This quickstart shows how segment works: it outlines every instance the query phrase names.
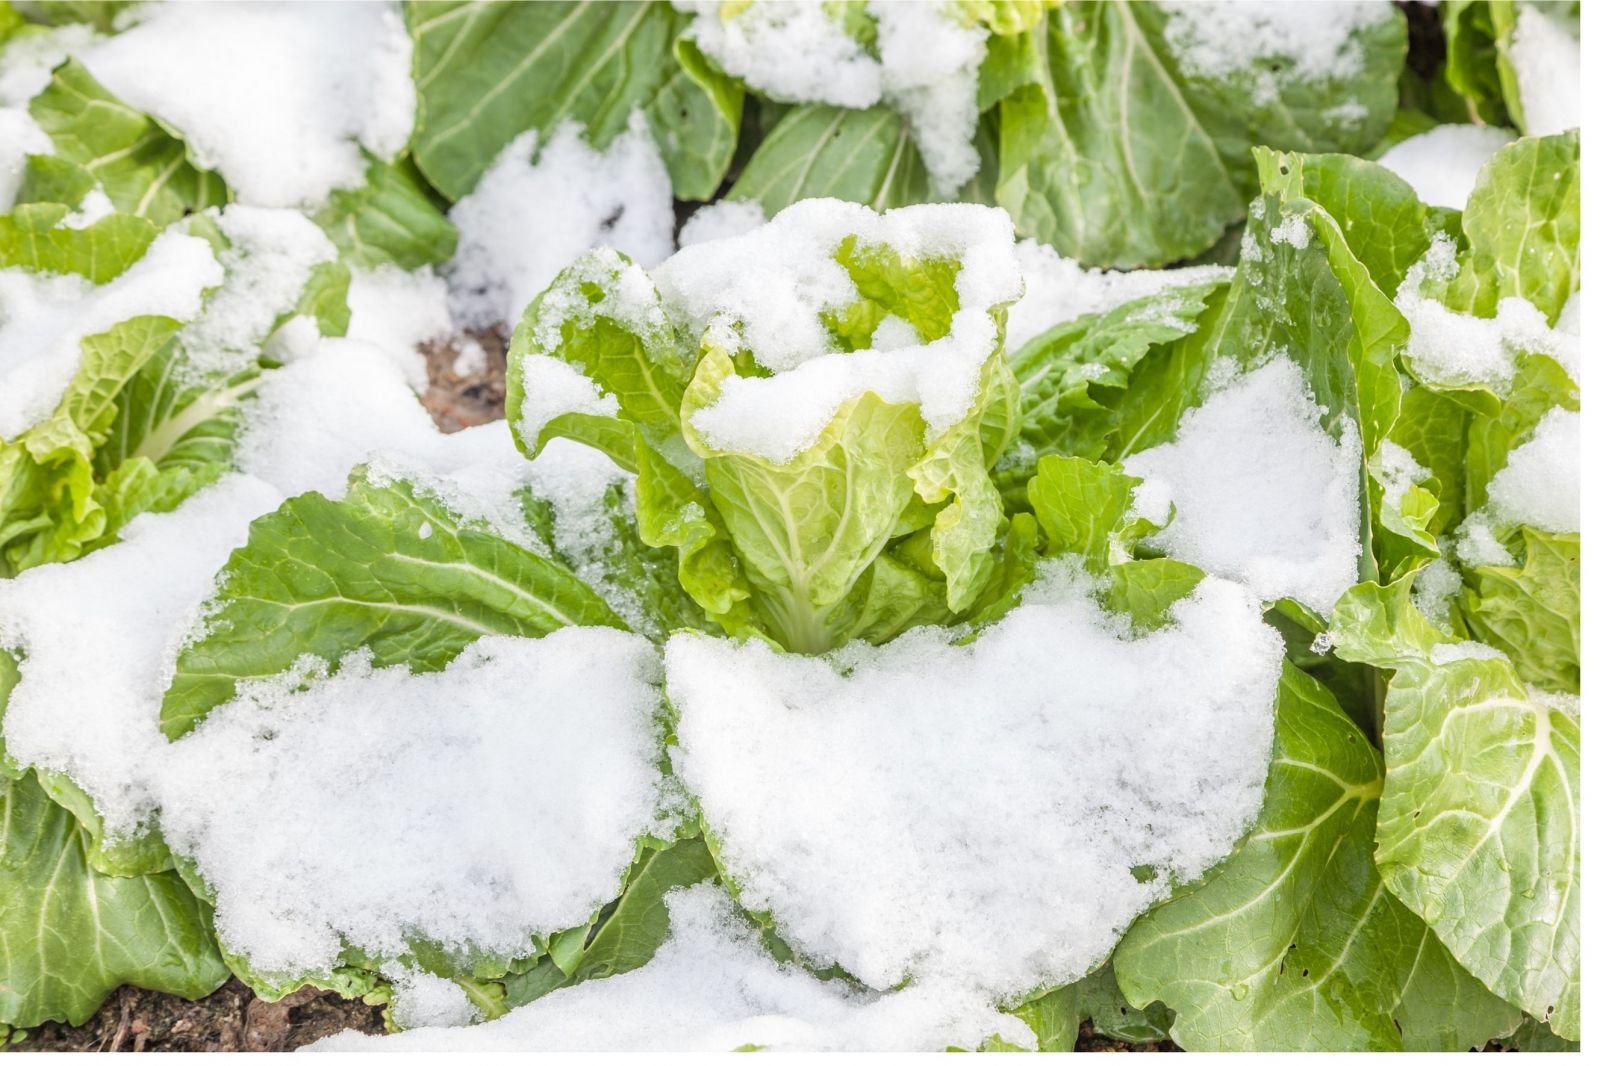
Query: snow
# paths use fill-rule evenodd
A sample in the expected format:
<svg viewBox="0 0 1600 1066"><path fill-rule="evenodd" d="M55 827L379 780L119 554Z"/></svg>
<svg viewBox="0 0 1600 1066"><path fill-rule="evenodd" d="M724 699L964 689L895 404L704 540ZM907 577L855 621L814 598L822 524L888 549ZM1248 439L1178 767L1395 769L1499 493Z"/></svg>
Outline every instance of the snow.
<svg viewBox="0 0 1600 1066"><path fill-rule="evenodd" d="M1472 641L1461 641L1457 642L1442 642L1434 645L1429 652L1430 661L1435 665L1446 665L1450 663L1467 660L1506 660L1507 656L1503 652L1488 645Z"/></svg>
<svg viewBox="0 0 1600 1066"><path fill-rule="evenodd" d="M1579 339L1577 313L1551 327L1533 303L1519 297L1501 298L1491 319L1454 311L1422 293L1423 282L1447 282L1458 270L1453 242L1443 234L1436 237L1425 256L1410 268L1394 302L1407 319L1411 329L1404 353L1411 369L1425 385L1449 387L1485 387L1503 394L1513 383L1520 353L1544 354L1559 362L1575 383L1580 377ZM1569 298L1569 307L1579 302Z"/></svg>
<svg viewBox="0 0 1600 1066"><path fill-rule="evenodd" d="M1294 248L1302 250L1307 247L1311 237L1310 228L1304 216L1289 215L1269 232L1269 241L1274 244L1287 244Z"/></svg>
<svg viewBox="0 0 1600 1066"><path fill-rule="evenodd" d="M1008 350L1013 352L1053 326L1090 314L1102 314L1133 300L1143 298L1171 288L1220 282L1232 277L1233 268L1223 266L1201 266L1162 270L1116 271L1082 267L1072 259L1061 256L1051 247L1027 238L1017 243L1016 252L1025 280L1025 294L1008 310L1006 340ZM1187 332L1194 328L1184 323Z"/></svg>
<svg viewBox="0 0 1600 1066"><path fill-rule="evenodd" d="M194 380L232 376L256 363L262 344L279 319L296 305L315 266L337 259L337 250L319 227L295 210L234 205L205 212L229 242L216 254L225 272L222 286L208 296L202 317L180 330L179 341L186 353L185 370Z"/></svg>
<svg viewBox="0 0 1600 1066"><path fill-rule="evenodd" d="M1463 210L1476 182L1478 172L1491 156L1514 139L1512 132L1503 129L1465 124L1444 124L1404 140L1387 150L1377 161L1410 184L1424 203Z"/></svg>
<svg viewBox="0 0 1600 1066"><path fill-rule="evenodd" d="M66 773L90 795L111 839L131 836L147 823L156 806L151 771L163 756L164 741L157 727L160 696L181 636L231 551L245 542L249 520L278 506L282 495L259 479L231 475L193 497L172 513L138 515L122 532L121 540L70 563L39 566L0 584L0 646L23 651L22 680L12 692L3 720L5 748L14 761Z"/></svg>
<svg viewBox="0 0 1600 1066"><path fill-rule="evenodd" d="M52 141L23 108L0 106L0 212L11 211L26 165L26 157L30 154L44 154L52 151Z"/></svg>
<svg viewBox="0 0 1600 1066"><path fill-rule="evenodd" d="M1459 572L1445 559L1441 558L1426 564L1418 573L1413 583L1412 598L1414 604L1430 622L1447 635L1453 635L1454 627L1451 621L1450 605L1462 587L1462 580Z"/></svg>
<svg viewBox="0 0 1600 1066"><path fill-rule="evenodd" d="M1385 2L1327 2L1323 0L1287 4L1277 0L1236 0L1226 3L1159 3L1167 18L1162 35L1182 71L1190 77L1237 80L1249 87L1256 105L1272 104L1286 85L1353 77L1361 70L1364 55L1359 32L1394 17L1391 5Z"/></svg>
<svg viewBox="0 0 1600 1066"><path fill-rule="evenodd" d="M522 359L521 365L524 393L520 429L527 440L535 440L549 422L562 414L575 413L614 417L621 410L616 396L602 395L597 385L570 364L552 356L529 354Z"/></svg>
<svg viewBox="0 0 1600 1066"><path fill-rule="evenodd" d="M483 1014L470 1000L463 988L454 981L420 970L402 968L387 974L391 983L391 1013L395 1024L404 1029L432 1026L463 1026L479 1021Z"/></svg>
<svg viewBox="0 0 1600 1066"><path fill-rule="evenodd" d="M749 5L729 16L721 0L674 0L673 6L696 16L688 32L701 50L723 70L770 98L791 103L817 102L855 109L870 107L882 96L882 69L867 50L845 30L844 22L816 0L770 0Z"/></svg>
<svg viewBox="0 0 1600 1066"><path fill-rule="evenodd" d="M403 149L411 133L417 96L411 80L411 43L396 4L328 2L312 4L248 3L147 5L137 10L135 25L80 55L92 74L115 96L177 128L199 165L219 171L242 203L278 207L321 205L332 190L361 185L367 168L362 149L388 159Z"/></svg>
<svg viewBox="0 0 1600 1066"><path fill-rule="evenodd" d="M725 199L699 207L684 224L678 235L679 248L711 241L741 236L765 223L766 216L759 202Z"/></svg>
<svg viewBox="0 0 1600 1066"><path fill-rule="evenodd" d="M784 462L813 444L841 404L870 390L889 403L917 403L931 441L964 416L975 400L980 372L999 340L989 311L1021 296L1022 279L1014 251L1011 219L1001 210L966 204L919 205L878 214L862 206L834 200L807 200L788 207L767 224L740 237L684 248L651 274L683 337L706 337L729 348L748 347L758 364L774 372L768 377L732 377L722 383L718 397L692 415L692 426L713 448L757 454L776 462ZM954 282L959 305L947 335L925 344L891 350L836 351L819 318L824 311L846 307L858 299L858 291L834 255L849 236L862 248L883 247L908 259L955 258L962 264Z"/></svg>
<svg viewBox="0 0 1600 1066"><path fill-rule="evenodd" d="M350 322L345 336L372 344L387 354L400 367L410 387L420 394L428 385L427 360L420 350L421 345L446 340L454 331L446 283L427 266L410 273L387 263L373 270L353 270L348 296Z"/></svg>
<svg viewBox="0 0 1600 1066"><path fill-rule="evenodd" d="M67 390L79 366L81 339L100 333L125 320L142 315L165 315L183 321L199 315L204 291L223 282L223 272L207 242L172 229L158 237L136 263L110 282L96 287L79 275L40 275L18 268L0 270L0 439L12 438L50 415Z"/></svg>
<svg viewBox="0 0 1600 1066"><path fill-rule="evenodd" d="M1408 450L1391 440L1385 439L1380 442L1368 466L1369 472L1382 488L1386 499L1397 506L1400 499L1409 489L1431 476L1431 471L1420 464Z"/></svg>
<svg viewBox="0 0 1600 1066"><path fill-rule="evenodd" d="M458 377L468 377L484 373L488 367L488 354L479 341L471 337L464 337L458 342L456 354L451 365L451 372Z"/></svg>
<svg viewBox="0 0 1600 1066"><path fill-rule="evenodd" d="M535 463L520 455L504 422L489 423L446 435L438 430L407 384L401 370L388 355L368 344L348 339L322 339L313 354L269 374L248 405L234 460L238 469L277 485L287 496L313 490L335 499L343 497L350 470L365 463L374 481L405 480L440 500L456 515L485 524L510 541L538 548L514 493L525 486L557 505L558 515L571 510L570 522L599 521L597 501L622 472L605 455L570 441L554 441Z"/></svg>
<svg viewBox="0 0 1600 1066"><path fill-rule="evenodd" d="M1555 17L1531 2L1516 5L1516 22L1507 56L1515 74L1525 133L1531 136L1553 135L1581 126L1582 93L1578 36Z"/></svg>
<svg viewBox="0 0 1600 1066"><path fill-rule="evenodd" d="M459 201L448 215L461 232L457 252L445 271L450 284L453 312L462 325L475 328L517 324L527 304L551 283L558 272L591 247L611 246L647 266L654 266L672 253L674 221L670 179L642 115L635 113L627 130L602 151L587 145L579 125L565 122L540 146L536 130L521 134L505 148L471 194Z"/></svg>
<svg viewBox="0 0 1600 1066"><path fill-rule="evenodd" d="M61 224L69 228L83 229L115 212L115 207L101 186L97 184L84 195L78 208L63 218Z"/></svg>
<svg viewBox="0 0 1600 1066"><path fill-rule="evenodd" d="M907 116L919 151L939 196L947 198L978 171L979 157L972 143L977 125L978 71L986 53L987 32L982 26L964 26L939 4L868 1L865 8L875 24L877 58L847 31L842 14L832 5L814 0L767 0L730 12L719 0L673 1L676 8L696 14L688 33L716 65L772 99L793 103L824 103L857 110L885 102Z"/></svg>
<svg viewBox="0 0 1600 1066"><path fill-rule="evenodd" d="M868 9L877 19L877 46L881 57L884 99L908 117L914 140L938 198L949 198L980 169L980 157L973 143L979 117L977 103L979 70L987 51L987 31L981 26L961 27L940 4L869 1Z"/></svg>
<svg viewBox="0 0 1600 1066"><path fill-rule="evenodd" d="M877 649L854 644L826 658L779 653L766 645L678 633L666 645L667 691L679 717L674 765L698 804L725 871L747 910L770 914L783 941L819 965L838 964L872 988L964 989L1007 1001L1082 976L1102 961L1135 916L1226 855L1256 814L1266 771L1282 642L1261 620L1257 599L1238 585L1211 577L1172 609L1173 624L1138 637L1099 606L1089 582L1058 566L1050 568L1017 609L964 646L939 627L915 630Z"/></svg>
<svg viewBox="0 0 1600 1066"><path fill-rule="evenodd" d="M1356 582L1360 546L1357 501L1361 448L1357 427L1347 421L1337 442L1325 430L1300 368L1280 356L1224 385L1182 418L1176 439L1126 458L1124 469L1145 482L1136 490L1140 513L1165 515L1169 503L1176 506L1176 518L1147 543L1209 572L1244 582L1262 601L1292 596L1311 609L1326 613L1344 590Z"/></svg>
<svg viewBox="0 0 1600 1066"><path fill-rule="evenodd" d="M315 667L252 683L167 750L157 783L164 836L176 851L192 859L215 893L217 931L225 947L248 958L255 971L292 977L331 971L346 943L377 959L399 959L418 941L441 946L465 966L476 956L515 958L533 953L533 938L587 923L619 890L639 837L658 828L661 781L657 727L659 662L648 640L619 630L569 627L542 638L482 637L440 672L412 674L404 665L375 670L366 651L350 653L330 677ZM285 824L316 827L312 832L281 833Z"/></svg>
<svg viewBox="0 0 1600 1066"><path fill-rule="evenodd" d="M1500 542L1488 514L1481 510L1468 516L1457 529L1453 545L1457 561L1463 566L1471 567L1484 566L1511 566L1515 564L1515 559L1505 545Z"/></svg>
<svg viewBox="0 0 1600 1066"><path fill-rule="evenodd" d="M577 1051L608 1050L725 1052L752 1046L774 1051L871 1050L942 1051L951 1046L974 1048L994 1033L1020 1046L1031 1047L1035 1040L1025 1024L967 997L939 997L914 988L886 995L856 992L840 981L821 981L793 963L780 964L763 950L759 938L722 889L705 883L673 890L666 898L671 930L669 939L647 965L627 973L559 989L496 1020L463 1029L420 1029L389 1036L370 1036L351 1030L310 1045L310 1051Z"/></svg>
<svg viewBox="0 0 1600 1066"><path fill-rule="evenodd" d="M85 24L69 23L56 27L35 27L32 31L18 34L0 45L0 107L24 105L49 84L52 70L70 55L81 52L99 39L93 28Z"/></svg>
<svg viewBox="0 0 1600 1066"><path fill-rule="evenodd" d="M1488 490L1489 509L1496 519L1511 525L1525 525L1557 534L1579 532L1580 463L1580 414L1555 406L1543 416L1530 438L1509 453L1505 466L1491 479Z"/></svg>

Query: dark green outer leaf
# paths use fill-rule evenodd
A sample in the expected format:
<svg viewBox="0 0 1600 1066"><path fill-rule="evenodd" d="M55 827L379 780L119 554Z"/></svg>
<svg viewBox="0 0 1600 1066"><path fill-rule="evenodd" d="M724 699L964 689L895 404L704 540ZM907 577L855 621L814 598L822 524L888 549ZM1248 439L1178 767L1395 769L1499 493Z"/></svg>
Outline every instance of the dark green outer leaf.
<svg viewBox="0 0 1600 1066"><path fill-rule="evenodd" d="M814 103L790 109L763 140L727 195L729 199L759 202L769 217L798 200L815 197L832 197L862 203L880 211L929 200L928 175L912 139L909 123L902 115L886 107L853 110Z"/></svg>
<svg viewBox="0 0 1600 1066"><path fill-rule="evenodd" d="M1205 877L1135 923L1113 956L1118 982L1134 1006L1160 1000L1173 1010L1172 1038L1189 1050L1463 1050L1514 1028L1517 1014L1465 973L1423 923L1385 890L1373 860L1373 835L1383 771L1377 754L1322 687L1287 665L1278 691L1277 733L1260 822L1232 856Z"/></svg>
<svg viewBox="0 0 1600 1066"><path fill-rule="evenodd" d="M470 642L492 632L536 637L566 625L624 625L602 599L560 565L485 530L463 523L438 501L401 483L375 485L358 472L342 502L312 492L289 500L279 510L252 523L248 544L234 552L220 576L214 611L207 619L204 635L180 651L175 676L162 704L162 729L173 739L191 729L211 708L233 696L239 680L277 675L306 653L334 662L354 648L370 647L376 666L406 663L415 670L439 670Z"/></svg>
<svg viewBox="0 0 1600 1066"><path fill-rule="evenodd" d="M738 115L734 90L707 67L680 66L673 47L684 18L666 3L582 1L545 3L427 2L412 0L404 9L414 46L413 72L420 99L412 150L419 169L451 201L468 194L504 147L525 130L536 129L547 135L562 121L571 119L583 126L590 142L600 148L625 129L634 109L644 109L662 144L677 195L692 198L710 196L731 159Z"/></svg>
<svg viewBox="0 0 1600 1066"><path fill-rule="evenodd" d="M408 271L445 262L454 254L458 236L455 228L429 198L426 187L409 158L390 163L370 158L364 184L356 188L335 190L316 218L348 264L370 270L389 263Z"/></svg>
<svg viewBox="0 0 1600 1066"><path fill-rule="evenodd" d="M1087 264L1125 268L1165 263L1199 254L1244 212L1245 202L1211 136L1127 3L1074 4L1054 12L1031 34L1035 81L1002 100L997 201L1011 212L1021 232L1051 244L1064 254Z"/></svg>
<svg viewBox="0 0 1600 1066"><path fill-rule="evenodd" d="M0 780L0 1024L26 1028L53 1019L81 1025L116 987L131 984L194 999L214 991L228 976L212 936L210 910L190 893L173 872L134 877L106 877L87 866L85 838L70 813L47 798L30 773L16 780Z"/></svg>

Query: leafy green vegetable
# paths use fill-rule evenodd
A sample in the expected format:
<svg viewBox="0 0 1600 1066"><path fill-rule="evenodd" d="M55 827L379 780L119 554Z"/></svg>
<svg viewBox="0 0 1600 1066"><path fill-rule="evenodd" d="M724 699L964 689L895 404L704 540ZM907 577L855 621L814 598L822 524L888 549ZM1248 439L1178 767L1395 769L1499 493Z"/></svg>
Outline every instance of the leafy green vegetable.
<svg viewBox="0 0 1600 1066"><path fill-rule="evenodd" d="M538 4L407 3L405 18L414 42L420 118L412 152L418 167L433 185L452 200L467 194L505 145L529 128L548 135L564 120L578 121L597 148L625 129L632 109L645 109L679 196L701 199L712 195L731 161L742 95L734 83L710 69L691 47L673 48L683 18L666 4L635 2L596 5L564 1Z"/></svg>
<svg viewBox="0 0 1600 1066"><path fill-rule="evenodd" d="M1075 1050L1081 1024L1088 1020L1097 1034L1130 1043L1148 1043L1168 1039L1172 1014L1163 1005L1154 1003L1142 1010L1129 1005L1118 986L1110 963L1079 981L1051 991L1016 1008L1014 1012L1033 1029L1041 1052L1067 1052Z"/></svg>
<svg viewBox="0 0 1600 1066"><path fill-rule="evenodd" d="M54 72L51 83L30 104L31 113L65 159L83 167L99 182L117 209L164 225L202 208L226 203L231 195L219 175L196 166L188 157L187 148L179 138L148 115L126 106L105 90L79 61L71 58Z"/></svg>
<svg viewBox="0 0 1600 1066"><path fill-rule="evenodd" d="M745 376L740 354L724 351L710 333L698 352L652 286L625 260L607 253L570 267L529 309L514 335L509 354L508 415L521 448L532 457L555 435L599 446L626 468L637 470L640 534L648 545L679 548L681 586L730 634L757 628L792 650L825 651L859 635L884 640L912 624L967 610L976 602L996 565L992 552L1004 521L1001 499L988 473L1015 429L1016 382L999 346L983 364L975 397L966 415L931 442L918 408L868 393L843 401L809 447L785 460L715 447L691 422ZM852 310L876 321L896 313L928 341L947 334L958 302L951 263L912 261L886 249L859 246L847 236L836 253L862 297ZM570 364L617 401L618 416L559 412L525 429L526 366L553 357ZM687 451L697 457L704 483L662 458ZM865 339L842 319L828 322L842 341L864 347ZM921 576L906 553L927 553ZM865 627L856 623L863 615L878 620Z"/></svg>
<svg viewBox="0 0 1600 1066"><path fill-rule="evenodd" d="M179 652L176 674L162 704L162 727L169 737L179 737L235 692L239 680L280 674L307 652L333 663L349 650L369 646L376 666L406 663L417 669L439 669L478 636L498 632L537 637L565 625L622 625L602 599L560 565L493 532L457 518L445 503L403 482L379 483L357 472L341 502L311 492L287 501L278 511L253 522L248 544L234 552L218 583L216 605L202 637Z"/></svg>
<svg viewBox="0 0 1600 1066"><path fill-rule="evenodd" d="M1459 272L1444 298L1451 307L1491 318L1501 300L1512 296L1529 300L1553 323L1571 294L1579 288L1579 135L1574 131L1555 136L1523 139L1496 153L1485 166L1462 214L1461 229L1467 244Z"/></svg>
<svg viewBox="0 0 1600 1066"><path fill-rule="evenodd" d="M1536 687L1577 694L1579 687L1580 610L1579 605L1579 537L1575 534L1548 534L1532 528L1521 529L1524 559L1519 566L1482 566L1469 569L1464 576L1467 586L1462 607L1471 634L1501 650L1511 659L1518 676Z"/></svg>
<svg viewBox="0 0 1600 1066"><path fill-rule="evenodd" d="M1376 859L1386 886L1425 921L1461 964L1493 990L1569 1039L1578 1038L1578 723L1558 702L1529 691L1506 659L1447 642L1409 601L1410 581L1382 588L1367 583L1348 591L1334 613L1333 634L1338 654L1393 670L1385 705L1384 746L1390 765L1378 813Z"/></svg>
<svg viewBox="0 0 1600 1066"><path fill-rule="evenodd" d="M47 797L31 773L12 780L0 779L0 1014L10 1025L29 1027L51 1019L79 1025L90 1017L108 994L124 983L194 998L213 992L229 976L212 938L209 908L197 901L174 872L132 877L106 877L86 862L86 838L70 813Z"/></svg>
<svg viewBox="0 0 1600 1066"><path fill-rule="evenodd" d="M1517 1016L1457 964L1432 931L1385 887L1371 849L1385 777L1381 760L1323 687L1287 666L1279 688L1276 740L1260 822L1235 853L1197 886L1186 889L1133 924L1114 955L1117 981L1135 1007L1159 999L1173 1011L1172 1038L1189 1050L1464 1050L1515 1027Z"/></svg>
<svg viewBox="0 0 1600 1066"><path fill-rule="evenodd" d="M1194 256L1216 242L1227 226L1243 217L1251 176L1249 145L1263 143L1301 151L1360 151L1378 140L1395 108L1395 86L1404 53L1404 21L1397 17L1357 32L1362 63L1351 78L1289 83L1263 103L1252 96L1248 80L1185 72L1162 35L1168 16L1157 4L1068 2L1017 46L1015 61L1029 71L1027 83L1001 102L997 198L1018 220L1019 229L1088 264L1125 267L1160 264ZM1364 109L1362 121L1352 126L1327 117L1333 104L1349 102Z"/></svg>
<svg viewBox="0 0 1600 1066"><path fill-rule="evenodd" d="M390 164L374 158L369 163L365 184L353 190L335 190L316 219L333 241L347 264L368 270L391 263L407 271L447 261L456 249L456 230L429 198L428 189L409 160Z"/></svg>
<svg viewBox="0 0 1600 1066"><path fill-rule="evenodd" d="M825 196L854 201L881 210L926 201L929 197L928 175L912 139L909 122L901 114L882 106L858 110L811 103L791 109L762 140L729 192L729 199L759 202L768 216L801 199Z"/></svg>

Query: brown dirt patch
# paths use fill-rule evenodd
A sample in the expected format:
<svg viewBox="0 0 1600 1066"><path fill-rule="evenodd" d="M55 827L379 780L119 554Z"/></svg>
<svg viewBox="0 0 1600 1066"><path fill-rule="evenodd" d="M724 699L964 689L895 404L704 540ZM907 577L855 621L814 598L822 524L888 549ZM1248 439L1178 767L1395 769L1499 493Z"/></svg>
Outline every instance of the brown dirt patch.
<svg viewBox="0 0 1600 1066"><path fill-rule="evenodd" d="M194 1003L179 997L126 987L113 994L96 1015L80 1027L51 1022L29 1031L24 1041L9 1046L8 1050L96 1052L149 1051L288 1051L351 1027L369 1033L383 1032L382 1008L340 998L336 993L304 989L275 1004L259 999L239 981L232 978L215 993Z"/></svg>

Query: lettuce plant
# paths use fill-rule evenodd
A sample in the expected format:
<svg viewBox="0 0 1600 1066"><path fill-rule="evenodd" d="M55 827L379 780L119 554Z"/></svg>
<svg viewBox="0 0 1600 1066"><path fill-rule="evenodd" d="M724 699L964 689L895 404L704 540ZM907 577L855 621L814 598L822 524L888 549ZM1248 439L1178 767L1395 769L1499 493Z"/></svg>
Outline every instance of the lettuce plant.
<svg viewBox="0 0 1600 1066"><path fill-rule="evenodd" d="M0 713L0 1035L91 1016L120 984L200 998L233 974L269 1000L309 986L387 1004L394 1048L1073 1049L1085 1023L1100 1037L1216 1051L1574 1049L1581 1036L1579 357L1581 136L1561 87L1578 54L1573 10L1508 0L1300 7L1080 0L773 3L411 3L358 10L0 3ZM445 435L415 396L432 381L494 378L487 325L501 327L506 419ZM362 86L318 60L359 33ZM205 95L185 80L236 62L284 81L219 76ZM193 64L151 65L201 43Z"/></svg>

